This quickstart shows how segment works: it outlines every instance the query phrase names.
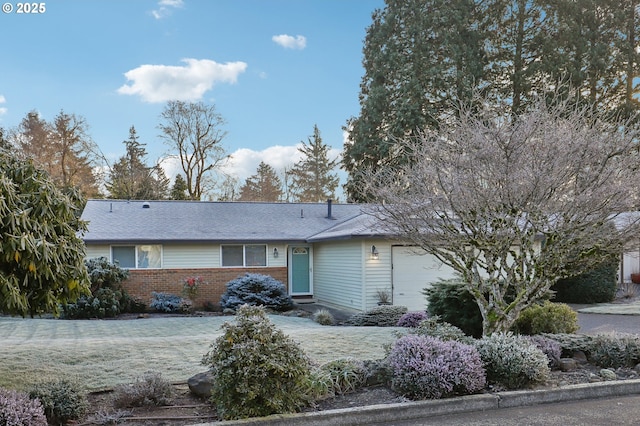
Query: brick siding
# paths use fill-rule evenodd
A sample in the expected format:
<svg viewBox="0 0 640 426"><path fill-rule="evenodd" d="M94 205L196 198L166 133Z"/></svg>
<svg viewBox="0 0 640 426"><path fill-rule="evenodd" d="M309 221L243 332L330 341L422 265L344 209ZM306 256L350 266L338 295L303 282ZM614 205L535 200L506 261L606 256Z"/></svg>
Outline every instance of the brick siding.
<svg viewBox="0 0 640 426"><path fill-rule="evenodd" d="M246 273L258 273L268 275L284 283L288 287L287 267L270 267L268 268L225 268L199 269L144 269L130 270L128 279L122 285L131 296L137 297L150 304L152 297L151 292L164 292L181 295L183 287L183 279L191 277L201 277L206 284L200 286L197 295L193 301L195 307L202 307L209 303L219 304L221 296L225 290L226 283Z"/></svg>

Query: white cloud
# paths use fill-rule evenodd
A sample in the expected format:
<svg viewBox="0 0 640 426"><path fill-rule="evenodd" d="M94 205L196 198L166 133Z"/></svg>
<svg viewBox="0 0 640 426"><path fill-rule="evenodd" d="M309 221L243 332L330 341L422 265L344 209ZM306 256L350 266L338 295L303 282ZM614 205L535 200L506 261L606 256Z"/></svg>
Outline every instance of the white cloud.
<svg viewBox="0 0 640 426"><path fill-rule="evenodd" d="M239 149L232 153L230 161L222 168L222 172L236 177L241 184L249 177L257 172L258 165L262 161L274 168L277 173L281 174L285 167L290 168L302 158L302 154L297 150L300 145L292 146L284 146L276 145L265 149L261 151L257 151L245 148Z"/></svg>
<svg viewBox="0 0 640 426"><path fill-rule="evenodd" d="M284 34L280 35L275 35L272 37L272 41L285 48L290 49L296 49L301 50L306 47L306 37L301 35L293 36Z"/></svg>
<svg viewBox="0 0 640 426"><path fill-rule="evenodd" d="M212 60L187 58L182 60L186 65L182 66L156 65L142 65L129 71L124 74L127 80L131 82L120 87L118 93L128 95L138 95L145 101L151 103L160 103L170 100L193 101L201 99L205 92L211 89L215 83L236 83L239 74L246 70L247 64L239 61L220 64Z"/></svg>
<svg viewBox="0 0 640 426"><path fill-rule="evenodd" d="M151 15L156 19L162 19L166 17L170 16L175 8L180 8L184 6L184 0L160 0L158 3L158 8L151 11Z"/></svg>
<svg viewBox="0 0 640 426"><path fill-rule="evenodd" d="M7 113L8 111L9 110L5 107L0 107L0 115L3 115ZM2 104L6 103L6 98L2 95L0 95L0 104Z"/></svg>

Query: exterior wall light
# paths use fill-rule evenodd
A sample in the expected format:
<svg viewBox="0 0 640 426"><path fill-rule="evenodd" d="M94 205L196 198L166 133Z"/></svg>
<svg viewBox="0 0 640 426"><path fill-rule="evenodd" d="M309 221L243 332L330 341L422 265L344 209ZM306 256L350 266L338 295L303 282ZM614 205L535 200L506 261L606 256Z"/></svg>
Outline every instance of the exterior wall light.
<svg viewBox="0 0 640 426"><path fill-rule="evenodd" d="M278 250L279 249L275 248L273 250L273 256L274 258L278 258L279 254Z"/></svg>
<svg viewBox="0 0 640 426"><path fill-rule="evenodd" d="M371 248L371 259L376 260L380 259L379 258L379 253L375 245L372 245Z"/></svg>

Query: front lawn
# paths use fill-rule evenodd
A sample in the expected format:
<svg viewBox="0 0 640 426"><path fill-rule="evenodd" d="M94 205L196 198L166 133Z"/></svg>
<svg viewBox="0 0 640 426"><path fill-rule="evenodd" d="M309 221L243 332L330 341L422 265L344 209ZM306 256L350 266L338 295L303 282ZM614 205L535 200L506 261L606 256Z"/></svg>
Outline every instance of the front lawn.
<svg viewBox="0 0 640 426"><path fill-rule="evenodd" d="M233 321L235 317L167 317L131 320L76 320L28 319L0 317L0 387L25 389L35 382L57 378L75 378L87 390L110 388L119 383L129 383L146 371L160 372L168 381L183 382L191 376L206 369L200 362L213 340L221 334L220 327L225 321ZM360 359L378 359L384 356L383 345L394 341L396 328L366 327L336 327L322 326L306 318L269 316L275 325L297 341L312 359L321 362L348 356Z"/></svg>

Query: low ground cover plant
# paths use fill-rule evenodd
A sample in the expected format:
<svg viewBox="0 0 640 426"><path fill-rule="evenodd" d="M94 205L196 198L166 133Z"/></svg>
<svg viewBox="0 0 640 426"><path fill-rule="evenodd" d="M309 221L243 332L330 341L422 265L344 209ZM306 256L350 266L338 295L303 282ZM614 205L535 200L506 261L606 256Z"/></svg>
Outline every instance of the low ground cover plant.
<svg viewBox="0 0 640 426"><path fill-rule="evenodd" d="M270 276L261 274L248 273L226 283L226 289L221 298L220 304L222 309L236 310L243 305L261 306L278 311L283 311L289 309L293 306L293 300L287 292L285 285L281 282Z"/></svg>
<svg viewBox="0 0 640 426"><path fill-rule="evenodd" d="M413 335L408 335L398 339L393 346L389 355L388 360L393 374L391 384L394 390L412 399L433 399L456 395L461 395L474 393L484 389L486 382L486 376L478 350L473 346L464 344L454 341L444 341L427 336Z"/></svg>
<svg viewBox="0 0 640 426"><path fill-rule="evenodd" d="M334 325L335 323L335 319L331 312L326 309L320 309L313 314L312 319L317 323L323 325Z"/></svg>
<svg viewBox="0 0 640 426"><path fill-rule="evenodd" d="M357 313L348 318L345 324L355 326L368 326L391 327L396 326L401 317L408 311L407 307L403 306L381 305L365 312Z"/></svg>

